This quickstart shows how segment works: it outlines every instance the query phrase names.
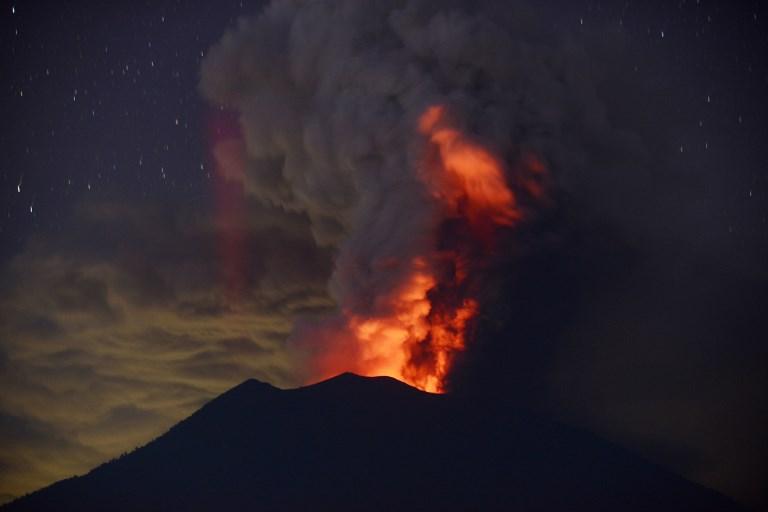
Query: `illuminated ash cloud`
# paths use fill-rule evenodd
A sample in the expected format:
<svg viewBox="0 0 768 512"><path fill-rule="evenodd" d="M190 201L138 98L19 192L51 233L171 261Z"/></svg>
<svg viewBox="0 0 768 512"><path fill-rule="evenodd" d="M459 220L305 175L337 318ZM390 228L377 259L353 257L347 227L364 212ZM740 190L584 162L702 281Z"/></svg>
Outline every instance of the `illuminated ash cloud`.
<svg viewBox="0 0 768 512"><path fill-rule="evenodd" d="M549 191L562 180L563 161L586 161L581 136L562 136L572 126L580 125L583 138L609 129L594 109L593 87L575 71L581 58L576 50L567 55L562 40L532 21L527 12L505 3L483 2L470 8L459 1L273 1L258 17L242 21L211 49L203 63L201 89L212 101L239 113L243 139L240 172L234 172L249 194L270 205L307 215L316 245L334 248L337 257L328 287L339 308L336 317L298 321L291 340L306 358L307 381L347 370L396 376L429 391L441 391L455 354L464 350L467 331L478 309L483 269L500 231L513 229L548 204Z"/></svg>

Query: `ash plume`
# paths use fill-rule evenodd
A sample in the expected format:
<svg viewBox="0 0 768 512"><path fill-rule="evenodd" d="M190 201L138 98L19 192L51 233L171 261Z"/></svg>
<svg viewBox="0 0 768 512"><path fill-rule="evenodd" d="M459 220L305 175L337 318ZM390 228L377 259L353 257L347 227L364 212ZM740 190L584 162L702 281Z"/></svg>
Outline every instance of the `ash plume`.
<svg viewBox="0 0 768 512"><path fill-rule="evenodd" d="M515 223L490 217L488 223L506 230L532 218L550 203L543 197L563 186L578 189L579 173L590 166L589 143L612 146L632 144L632 138L612 129L600 110L591 76L575 72L588 66L585 56L519 6L485 2L471 8L460 2L392 1L362 2L339 0L319 2L274 1L256 18L243 20L211 49L203 63L201 89L212 101L238 112L244 141L242 182L248 193L271 205L308 216L315 244L334 248L337 256L328 287L340 310L335 318L298 322L292 341L308 359L308 379L349 368L366 374L393 365L439 366L437 355L424 364L425 354L437 335L433 325L445 280L456 279L446 300L455 306L445 317L448 332L463 330L474 300L462 296L478 282L492 252L460 234L486 229L464 222L464 227L449 229L457 211L442 209L433 182L423 176L429 135L417 127L430 108L443 108L454 132L498 162L502 177L484 188L510 187ZM426 322L425 333L399 361L384 353L369 351L361 336L387 337L394 328L403 338L412 338L414 326ZM456 269L467 263L473 270L469 284L464 285ZM444 259L446 245L454 248L448 268L435 260ZM410 311L427 301L427 312L414 317ZM439 389L443 386L421 384L423 388ZM530 179L537 172L547 178ZM420 279L430 284L414 285Z"/></svg>

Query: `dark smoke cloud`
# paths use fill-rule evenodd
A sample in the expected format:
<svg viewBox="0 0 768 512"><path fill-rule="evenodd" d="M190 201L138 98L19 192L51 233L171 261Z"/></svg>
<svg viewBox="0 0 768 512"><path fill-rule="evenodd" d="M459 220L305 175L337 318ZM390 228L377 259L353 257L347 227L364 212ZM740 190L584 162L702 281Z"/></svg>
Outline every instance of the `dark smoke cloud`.
<svg viewBox="0 0 768 512"><path fill-rule="evenodd" d="M511 162L525 149L542 154L556 177L555 187L565 187L577 194L590 194L598 171L611 176L619 165L634 167L623 171L630 174L647 159L637 136L612 124L598 96L594 76L582 71L591 68L583 47L568 42L551 28L542 31L525 9L511 5L502 8L490 2L470 8L459 2L273 2L257 19L245 20L211 49L203 63L201 88L213 100L240 113L246 153L243 180L248 192L263 202L308 215L316 244L333 246L338 253L329 287L333 296L345 309L368 315L376 309L374 297L388 296L410 266L382 264L388 261L411 261L427 243L436 210L418 179L420 139L416 136L416 120L430 104L447 104L463 129ZM612 156L606 166L595 160ZM599 156L591 148L603 149Z"/></svg>
<svg viewBox="0 0 768 512"><path fill-rule="evenodd" d="M203 63L201 89L210 100L239 112L244 135L242 183L257 201L309 218L313 243L337 253L329 288L335 300L363 312L397 280L398 268L386 269L376 262L406 257L419 245L432 212L417 183L418 154L415 120L429 104L446 103L464 130L511 163L524 148L540 154L551 171L553 203L530 214L529 221L505 240L491 271L473 342L451 378L456 391L485 393L489 388L526 405L549 403L556 412L626 442L702 481L753 500L766 499L758 487L766 469L764 448L754 453L751 441L766 424L766 410L755 399L732 400L764 388L765 352L750 339L766 328L755 308L766 300L764 245L737 258L729 256L728 223L717 205L740 181L733 156L722 150L696 158L684 153L686 127L695 125L695 109L679 70L651 53L639 51L621 29L608 27L591 38L564 29L553 6L530 6L523 2L394 1L295 1L272 1L257 18L244 20L211 49ZM695 416L713 430L710 436L696 436L697 427L682 420ZM729 411L740 418L732 426L722 426L720 416ZM724 405L716 412L709 410L710 400ZM691 55L692 67L706 55Z"/></svg>

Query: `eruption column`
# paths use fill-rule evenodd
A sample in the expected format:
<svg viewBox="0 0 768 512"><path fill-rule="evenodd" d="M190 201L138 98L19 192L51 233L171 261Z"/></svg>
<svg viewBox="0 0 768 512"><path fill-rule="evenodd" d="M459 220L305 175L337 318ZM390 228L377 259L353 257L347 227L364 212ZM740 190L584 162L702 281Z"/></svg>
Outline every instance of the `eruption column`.
<svg viewBox="0 0 768 512"><path fill-rule="evenodd" d="M457 355L465 349L468 329L479 308L475 283L493 244L497 228L514 226L522 217L515 195L506 182L501 162L487 149L464 134L451 123L444 106L437 105L426 109L419 119L418 131L425 144L421 167L417 171L427 196L433 203L434 220L430 224L432 232L427 235L428 245L414 251L418 256L392 264L404 266L401 281L393 286L388 294L376 297L373 313L361 314L341 303L341 325L333 328L330 337L344 338L343 342L333 341L313 362L320 377L326 377L349 370L365 375L389 375L429 392L445 392L446 379ZM524 160L520 168L535 174L545 172L538 159L531 160L536 166Z"/></svg>

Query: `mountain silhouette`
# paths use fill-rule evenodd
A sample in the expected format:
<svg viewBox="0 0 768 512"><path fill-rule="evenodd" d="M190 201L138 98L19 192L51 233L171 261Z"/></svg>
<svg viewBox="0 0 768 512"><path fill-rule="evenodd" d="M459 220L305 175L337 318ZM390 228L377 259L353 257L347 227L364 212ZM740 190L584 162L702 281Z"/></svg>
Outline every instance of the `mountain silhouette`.
<svg viewBox="0 0 768 512"><path fill-rule="evenodd" d="M491 398L481 400L425 393L388 377L368 378L346 374L303 388L284 390L250 379L218 397L147 445L97 468L85 475L64 480L1 507L3 512L32 511L228 511L251 510L467 511L474 510L556 511L594 510L621 511L741 511L731 500L673 474L591 434L502 405Z"/></svg>

